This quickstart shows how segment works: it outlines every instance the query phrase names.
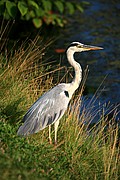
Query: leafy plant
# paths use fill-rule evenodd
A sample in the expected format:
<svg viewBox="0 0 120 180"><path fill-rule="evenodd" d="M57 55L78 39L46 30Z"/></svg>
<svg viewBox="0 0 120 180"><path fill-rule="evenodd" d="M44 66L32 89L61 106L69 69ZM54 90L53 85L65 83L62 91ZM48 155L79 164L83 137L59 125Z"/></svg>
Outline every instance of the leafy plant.
<svg viewBox="0 0 120 180"><path fill-rule="evenodd" d="M34 25L36 28L40 28L43 24L44 23L48 25L50 24L55 25L62 27L65 25L66 21L66 16L67 14L71 15L75 13L76 10L83 12L84 10L83 8L84 4L89 4L85 1L80 3L73 1L74 2L62 0L53 1L51 0L17 0L19 1L13 0L1 0L0 3L0 16L2 16L6 19L8 20L11 19L15 19L18 21L19 19L28 21L32 21Z"/></svg>

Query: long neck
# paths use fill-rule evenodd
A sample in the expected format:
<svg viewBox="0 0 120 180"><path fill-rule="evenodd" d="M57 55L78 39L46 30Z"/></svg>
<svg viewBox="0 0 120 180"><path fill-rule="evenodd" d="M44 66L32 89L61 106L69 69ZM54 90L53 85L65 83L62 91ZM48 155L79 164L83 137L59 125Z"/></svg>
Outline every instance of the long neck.
<svg viewBox="0 0 120 180"><path fill-rule="evenodd" d="M75 72L75 76L72 82L71 81L71 85L74 91L78 88L80 83L82 79L82 69L79 63L77 63L74 59L74 51L72 51L68 49L67 52L67 56L68 60L71 65L72 66L73 66Z"/></svg>

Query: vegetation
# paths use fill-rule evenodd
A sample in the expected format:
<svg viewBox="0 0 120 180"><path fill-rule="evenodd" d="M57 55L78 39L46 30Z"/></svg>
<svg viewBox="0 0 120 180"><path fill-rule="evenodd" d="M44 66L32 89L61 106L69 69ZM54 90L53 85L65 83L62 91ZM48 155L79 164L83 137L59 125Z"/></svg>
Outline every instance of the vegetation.
<svg viewBox="0 0 120 180"><path fill-rule="evenodd" d="M103 109L103 113L99 122L91 128L89 129L89 124L84 124L88 119L88 114L83 108L83 110L79 117L80 121L78 125L78 117L81 93L80 88L71 103L70 107L61 121L58 134L58 139L59 141L57 146L51 145L48 142L48 128L34 135L24 138L18 137L16 133L21 122L23 116L27 110L36 99L55 84L60 82L60 74L61 70L59 64L57 66L43 61L45 52L50 43L43 43L40 37L36 37L34 41L27 41L28 47L26 44L22 44L18 50L11 49L11 52L1 52L0 56L1 68L1 77L0 105L1 109L0 116L0 135L1 139L0 144L0 168L1 180L11 179L70 179L83 180L87 179L94 180L92 179L103 180L117 180L120 172L119 155L118 126L115 122L115 112L108 121L108 115L104 115L104 106ZM89 113L89 118L93 115ZM54 131L52 136L54 139ZM89 112L89 106L87 111Z"/></svg>
<svg viewBox="0 0 120 180"><path fill-rule="evenodd" d="M66 22L66 14L73 15L71 14L75 13L75 10L80 10L78 11L83 12L83 8L84 4L89 4L85 1L84 1L80 3L74 1L56 0L58 1L46 0L17 0L19 1L13 0L1 0L0 3L0 16L1 16L8 20L11 19L17 19L17 22L19 19L27 21L32 21L35 27L37 28L41 27L43 23L47 24L48 25L50 24L59 26L63 27Z"/></svg>

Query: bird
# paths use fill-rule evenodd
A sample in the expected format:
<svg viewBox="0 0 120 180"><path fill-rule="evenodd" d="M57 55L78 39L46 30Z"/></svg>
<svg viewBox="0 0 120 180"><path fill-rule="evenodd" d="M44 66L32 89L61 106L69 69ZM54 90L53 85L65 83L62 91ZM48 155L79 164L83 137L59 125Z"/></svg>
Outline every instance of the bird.
<svg viewBox="0 0 120 180"><path fill-rule="evenodd" d="M82 78L82 69L80 64L74 59L74 55L76 52L80 52L92 50L99 50L103 49L102 47L87 45L83 44L79 42L73 42L67 47L66 51L67 59L70 64L74 69L75 73L75 77L73 78L72 82L68 83L61 83L52 88L43 94L28 110L23 118L23 123L19 128L17 132L18 137L19 136L27 136L32 134L37 133L41 130L42 130L49 126L49 140L50 144L52 144L51 131L51 125L54 124L54 134L55 132L54 139L55 146L57 143L57 133L60 119L61 119L68 107L68 106L73 94L78 88L81 82Z"/></svg>

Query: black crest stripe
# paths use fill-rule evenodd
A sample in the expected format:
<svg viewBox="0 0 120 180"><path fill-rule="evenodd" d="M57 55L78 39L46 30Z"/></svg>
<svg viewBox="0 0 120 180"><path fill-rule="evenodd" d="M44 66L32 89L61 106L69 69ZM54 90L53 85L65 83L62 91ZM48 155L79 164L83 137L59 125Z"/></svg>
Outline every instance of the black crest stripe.
<svg viewBox="0 0 120 180"><path fill-rule="evenodd" d="M66 48L66 52L70 47L78 46L80 44L76 43L72 43Z"/></svg>

